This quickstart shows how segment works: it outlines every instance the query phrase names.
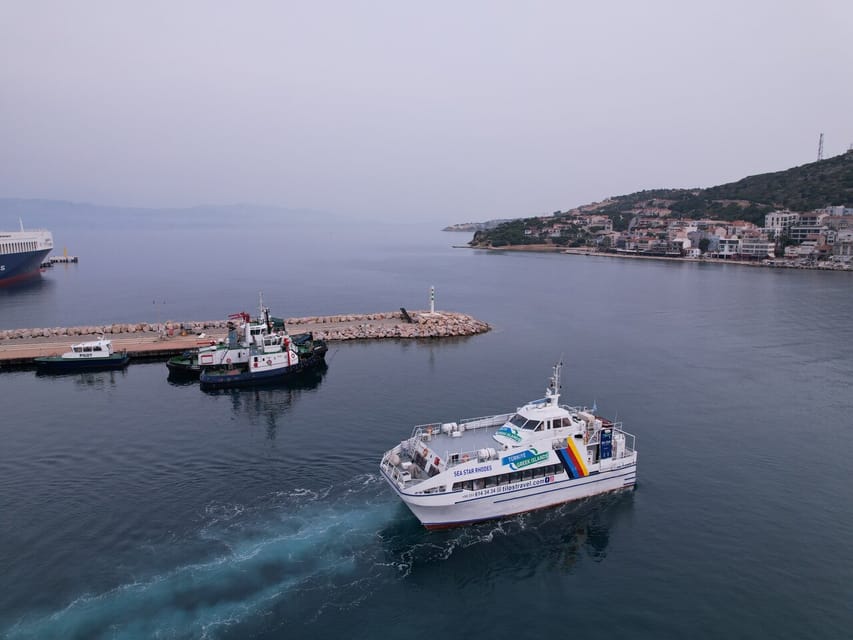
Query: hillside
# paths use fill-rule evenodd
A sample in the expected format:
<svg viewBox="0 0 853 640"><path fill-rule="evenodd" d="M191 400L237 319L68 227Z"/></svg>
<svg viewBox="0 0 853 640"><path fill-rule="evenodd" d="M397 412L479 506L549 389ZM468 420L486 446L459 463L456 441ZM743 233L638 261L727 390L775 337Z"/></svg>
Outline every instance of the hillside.
<svg viewBox="0 0 853 640"><path fill-rule="evenodd" d="M556 214L545 219L533 218L510 221L490 230L477 231L470 244L474 246L502 246L508 244L525 244L542 240L524 235L525 228L542 226L556 222L566 222L578 214L602 214L612 218L614 230L624 230L636 214L646 213L690 219L709 218L724 220L745 220L763 226L765 214L778 209L805 211L832 205L853 206L853 150L838 156L777 172L749 176L738 181L708 188L686 189L660 189L640 191L632 194L612 197L600 203L594 203Z"/></svg>

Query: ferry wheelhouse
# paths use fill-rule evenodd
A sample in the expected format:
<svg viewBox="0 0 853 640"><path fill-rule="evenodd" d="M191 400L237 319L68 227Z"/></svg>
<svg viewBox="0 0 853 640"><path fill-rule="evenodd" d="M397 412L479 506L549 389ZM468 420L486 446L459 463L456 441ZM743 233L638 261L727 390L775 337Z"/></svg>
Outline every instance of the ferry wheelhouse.
<svg viewBox="0 0 853 640"><path fill-rule="evenodd" d="M384 454L380 464L381 472L392 488L426 528L436 529L495 519L553 506L603 493L631 489L635 486L637 459L635 436L623 430L622 424L597 416L593 410L559 404L560 369L557 364L544 398L527 403L512 413L416 426L411 436Z"/></svg>

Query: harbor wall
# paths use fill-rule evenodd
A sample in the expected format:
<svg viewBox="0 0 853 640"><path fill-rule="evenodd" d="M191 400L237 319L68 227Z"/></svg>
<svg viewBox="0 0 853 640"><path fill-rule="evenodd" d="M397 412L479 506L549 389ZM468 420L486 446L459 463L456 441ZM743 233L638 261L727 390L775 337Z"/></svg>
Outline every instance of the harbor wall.
<svg viewBox="0 0 853 640"><path fill-rule="evenodd" d="M316 338L332 341L362 339L399 338L424 338L472 335L485 332L491 329L488 324L465 314L447 311L410 311L411 323L404 320L402 312L388 312L293 318L284 319L289 333L313 332ZM0 349L4 343L22 341L77 338L82 339L99 335L130 337L137 335L162 335L167 338L175 336L207 334L212 337L224 335L227 330L227 320L181 322L169 321L162 323L122 323L68 327L9 329L0 331Z"/></svg>

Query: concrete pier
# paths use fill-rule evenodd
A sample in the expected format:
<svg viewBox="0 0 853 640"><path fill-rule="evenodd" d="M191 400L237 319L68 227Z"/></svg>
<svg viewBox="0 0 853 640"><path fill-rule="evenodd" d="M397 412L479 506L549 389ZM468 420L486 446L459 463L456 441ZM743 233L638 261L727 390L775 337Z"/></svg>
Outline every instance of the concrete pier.
<svg viewBox="0 0 853 640"><path fill-rule="evenodd" d="M226 320L208 321L121 324L46 328L0 330L0 370L29 366L35 357L59 354L67 350L70 344L94 339L102 334L112 340L115 350L127 350L132 360L148 360L165 359L182 352L223 338L227 335ZM437 338L478 334L490 330L489 325L468 315L449 311L408 311L413 322L404 321L402 311L367 314L353 314L285 319L287 331L292 334L312 332L315 337L329 341L385 339Z"/></svg>

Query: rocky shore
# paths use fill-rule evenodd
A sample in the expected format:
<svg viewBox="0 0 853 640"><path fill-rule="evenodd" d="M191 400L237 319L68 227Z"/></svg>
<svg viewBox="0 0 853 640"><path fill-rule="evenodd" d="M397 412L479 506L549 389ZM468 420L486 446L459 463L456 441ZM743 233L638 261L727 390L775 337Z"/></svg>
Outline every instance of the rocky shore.
<svg viewBox="0 0 853 640"><path fill-rule="evenodd" d="M446 311L413 311L408 314L414 322L405 321L400 311L365 314L355 314L293 318L284 319L289 333L313 332L315 337L331 341L390 338L426 338L473 335L489 331L490 325L465 314ZM226 332L226 320L150 323L124 323L67 327L12 329L0 331L0 345L14 341L24 341L77 338L99 335L122 337L138 336L144 334L171 336L207 334L222 335Z"/></svg>

